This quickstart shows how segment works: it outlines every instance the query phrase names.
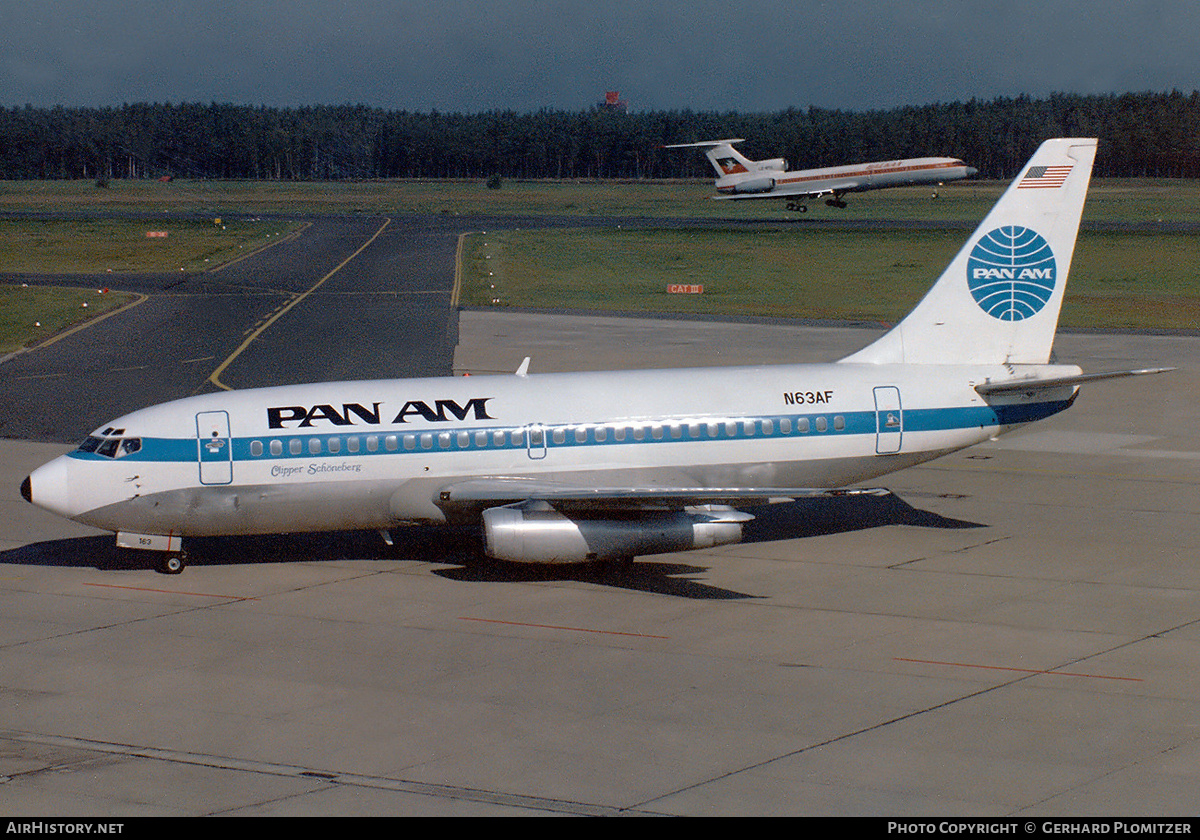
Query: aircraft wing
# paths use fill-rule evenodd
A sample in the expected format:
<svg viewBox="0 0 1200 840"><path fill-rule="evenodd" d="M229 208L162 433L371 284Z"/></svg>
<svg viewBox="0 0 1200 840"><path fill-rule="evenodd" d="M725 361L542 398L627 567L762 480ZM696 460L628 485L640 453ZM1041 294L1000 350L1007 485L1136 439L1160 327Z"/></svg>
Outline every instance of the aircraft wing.
<svg viewBox="0 0 1200 840"><path fill-rule="evenodd" d="M483 508L529 501L544 501L561 510L673 510L702 505L753 506L794 501L798 499L858 495L882 495L891 492L880 488L782 488L760 487L717 488L703 487L594 487L520 478L482 478L457 482L441 488L435 501L442 508Z"/></svg>
<svg viewBox="0 0 1200 840"><path fill-rule="evenodd" d="M713 196L716 200L736 200L794 198L816 199L844 192L853 192L861 189L863 185L861 181L849 179L842 179L835 184L822 186L816 189L807 189L802 186L778 185L773 189L767 192L755 193L736 193Z"/></svg>

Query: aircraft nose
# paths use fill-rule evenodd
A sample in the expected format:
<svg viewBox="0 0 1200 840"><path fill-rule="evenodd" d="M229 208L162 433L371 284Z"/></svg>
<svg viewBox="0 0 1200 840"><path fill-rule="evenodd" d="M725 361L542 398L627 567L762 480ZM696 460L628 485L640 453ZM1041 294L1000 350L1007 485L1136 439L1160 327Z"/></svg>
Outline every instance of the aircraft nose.
<svg viewBox="0 0 1200 840"><path fill-rule="evenodd" d="M40 467L27 476L21 485L21 495L30 503L69 518L77 514L72 505L72 496L69 478L69 466L67 457L60 457Z"/></svg>
<svg viewBox="0 0 1200 840"><path fill-rule="evenodd" d="M977 174L978 170L972 167L966 167L966 176L971 177Z"/></svg>

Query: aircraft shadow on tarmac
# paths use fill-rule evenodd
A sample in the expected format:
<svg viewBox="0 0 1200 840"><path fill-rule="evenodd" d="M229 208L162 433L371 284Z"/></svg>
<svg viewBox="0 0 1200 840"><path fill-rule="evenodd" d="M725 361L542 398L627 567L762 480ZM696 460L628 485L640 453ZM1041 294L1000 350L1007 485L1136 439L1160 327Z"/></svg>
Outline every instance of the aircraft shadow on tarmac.
<svg viewBox="0 0 1200 840"><path fill-rule="evenodd" d="M188 546L188 564L193 571L204 566L370 559L433 562L452 566L434 570L434 574L460 582L518 582L575 581L679 597L720 600L759 597L703 584L687 577L705 573L707 566L642 558L633 563L525 564L497 561L483 556L480 530L473 527L436 526L393 530L393 545L386 545L378 533L361 531L245 537L192 538ZM949 529L980 528L982 524L949 518L916 508L893 494L810 499L749 509L757 517L745 526L743 544L796 539L897 525ZM151 569L156 558L153 553L117 548L109 535L46 541L0 552L0 564L55 567L90 567L105 571L129 571Z"/></svg>

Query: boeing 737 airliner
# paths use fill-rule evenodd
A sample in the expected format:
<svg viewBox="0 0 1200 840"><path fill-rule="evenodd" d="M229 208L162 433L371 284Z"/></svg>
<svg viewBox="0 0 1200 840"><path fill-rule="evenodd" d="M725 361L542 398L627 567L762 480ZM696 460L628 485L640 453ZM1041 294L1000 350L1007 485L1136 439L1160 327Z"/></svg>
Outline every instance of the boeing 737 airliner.
<svg viewBox="0 0 1200 840"><path fill-rule="evenodd" d="M183 568L182 543L190 537L390 528L412 523L481 522L487 555L514 562L555 563L616 559L739 542L749 514L739 508L827 493L959 450L1069 407L1082 382L1151 371L1083 374L1078 367L1048 364L1096 148L1093 139L1055 139L1043 144L921 302L896 327L862 350L837 363L703 369L531 375L527 360L514 375L308 384L207 394L140 410L102 425L77 449L35 470L21 485L26 500L76 521L116 532L118 545L160 551L163 571Z"/></svg>
<svg viewBox="0 0 1200 840"><path fill-rule="evenodd" d="M833 207L846 208L843 196L847 193L921 184L935 184L970 177L978 171L956 158L932 157L875 162L802 170L787 171L786 160L779 158L752 162L732 147L744 140L735 138L666 146L665 148L703 148L717 174L715 186L719 194L713 198L735 200L773 198L788 199L788 209L807 212L807 202L827 195L826 204Z"/></svg>

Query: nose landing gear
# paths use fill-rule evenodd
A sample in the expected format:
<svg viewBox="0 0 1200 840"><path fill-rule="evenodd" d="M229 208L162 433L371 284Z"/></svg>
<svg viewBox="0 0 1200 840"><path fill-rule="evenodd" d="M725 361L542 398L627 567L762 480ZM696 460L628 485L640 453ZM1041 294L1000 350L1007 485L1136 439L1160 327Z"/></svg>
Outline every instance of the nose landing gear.
<svg viewBox="0 0 1200 840"><path fill-rule="evenodd" d="M169 552L159 557L155 567L156 571L163 574L180 574L186 566L186 552L182 550L175 552Z"/></svg>

